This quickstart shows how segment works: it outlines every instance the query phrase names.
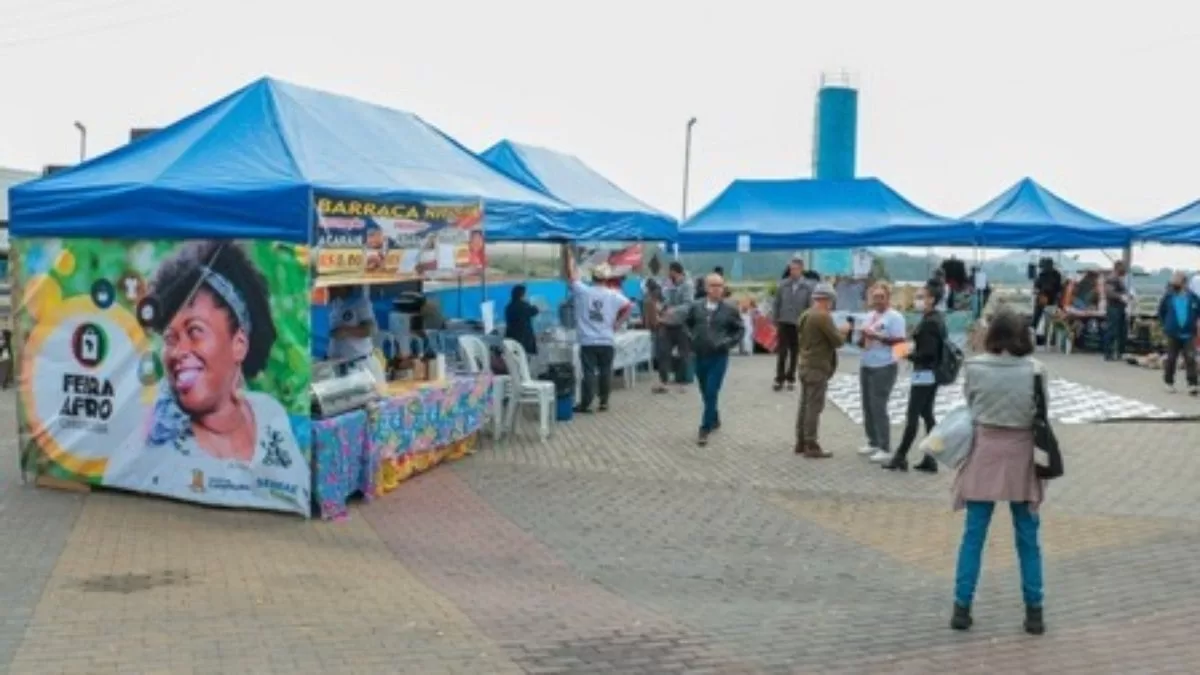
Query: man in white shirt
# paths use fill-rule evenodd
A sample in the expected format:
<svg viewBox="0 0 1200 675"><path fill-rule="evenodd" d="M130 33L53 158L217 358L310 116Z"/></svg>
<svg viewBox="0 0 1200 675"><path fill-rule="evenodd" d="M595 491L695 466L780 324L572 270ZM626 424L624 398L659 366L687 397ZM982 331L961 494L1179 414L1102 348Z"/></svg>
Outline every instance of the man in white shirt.
<svg viewBox="0 0 1200 675"><path fill-rule="evenodd" d="M898 375L898 364L893 347L907 340L907 331L904 316L890 307L890 286L881 282L870 289L868 297L872 310L865 321L860 342L862 351L860 358L860 391L867 444L860 450L860 454L869 455L872 461L882 463L891 458L890 437L891 422L888 410L888 403Z"/></svg>
<svg viewBox="0 0 1200 675"><path fill-rule="evenodd" d="M616 328L626 319L632 307L632 302L612 284L612 275L606 264L599 267L593 272L594 284L588 285L581 282L573 258L568 257L568 271L575 308L577 334L580 346L580 362L582 371L581 398L574 411L581 413L590 413L593 400L598 395L600 412L607 411L611 387Z"/></svg>

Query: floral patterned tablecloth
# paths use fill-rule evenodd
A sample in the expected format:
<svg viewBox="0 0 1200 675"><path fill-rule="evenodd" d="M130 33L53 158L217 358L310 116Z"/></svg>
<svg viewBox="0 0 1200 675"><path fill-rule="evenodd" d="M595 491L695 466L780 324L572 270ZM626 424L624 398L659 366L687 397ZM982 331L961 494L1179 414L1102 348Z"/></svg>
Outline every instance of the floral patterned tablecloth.
<svg viewBox="0 0 1200 675"><path fill-rule="evenodd" d="M347 498L359 492L366 500L381 495L415 472L426 470L446 459L463 454L466 441L482 427L492 404L492 388L489 374L453 376L444 382L423 383L401 393L387 397L365 410L357 410L313 423L314 493L321 516L327 519L345 517Z"/></svg>

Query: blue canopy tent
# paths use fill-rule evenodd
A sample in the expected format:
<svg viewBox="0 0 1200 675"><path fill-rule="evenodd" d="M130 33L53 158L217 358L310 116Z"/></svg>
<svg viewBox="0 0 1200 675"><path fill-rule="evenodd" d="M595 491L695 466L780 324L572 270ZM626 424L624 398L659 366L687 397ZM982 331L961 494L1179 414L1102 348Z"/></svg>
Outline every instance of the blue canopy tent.
<svg viewBox="0 0 1200 675"><path fill-rule="evenodd" d="M568 207L504 176L447 135L412 114L271 79L262 79L147 137L72 169L11 189L12 235L28 237L104 237L143 239L210 237L249 238L305 243L313 236L314 193L369 200L480 200L484 204L486 237L490 240L544 240L565 238L562 223Z"/></svg>
<svg viewBox="0 0 1200 675"><path fill-rule="evenodd" d="M1200 245L1200 200L1137 226L1134 230L1134 238L1139 241L1166 244L1183 244Z"/></svg>
<svg viewBox="0 0 1200 675"><path fill-rule="evenodd" d="M584 241L641 240L674 241L678 230L677 221L630 195L575 157L547 149L504 140L483 152L480 156L491 165L511 178L543 194L561 201L574 209L567 219L571 239Z"/></svg>
<svg viewBox="0 0 1200 675"><path fill-rule="evenodd" d="M1003 193L962 218L978 227L979 245L990 248L1015 249L1089 249L1122 248L1131 243L1132 228L1103 218L1082 209L1068 202L1029 178L1024 178Z"/></svg>
<svg viewBox="0 0 1200 675"><path fill-rule="evenodd" d="M844 180L789 179L769 180L735 180L715 199L679 228L680 250L696 252L730 251L748 243L751 250L808 249L878 246L970 246L976 241L971 223L936 216L915 206L877 178Z"/></svg>

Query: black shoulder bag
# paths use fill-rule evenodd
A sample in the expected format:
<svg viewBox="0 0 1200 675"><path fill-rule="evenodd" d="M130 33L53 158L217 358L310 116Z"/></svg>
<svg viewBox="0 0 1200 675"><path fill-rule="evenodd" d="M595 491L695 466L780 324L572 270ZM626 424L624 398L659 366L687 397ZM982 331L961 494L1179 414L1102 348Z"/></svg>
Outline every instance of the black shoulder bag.
<svg viewBox="0 0 1200 675"><path fill-rule="evenodd" d="M1045 382L1043 374L1036 374L1034 380L1034 391L1036 412L1033 427L1035 451L1040 450L1046 454L1048 463L1044 465L1035 462L1035 471L1038 479L1051 480L1064 476L1064 464L1058 440L1049 422L1044 391Z"/></svg>

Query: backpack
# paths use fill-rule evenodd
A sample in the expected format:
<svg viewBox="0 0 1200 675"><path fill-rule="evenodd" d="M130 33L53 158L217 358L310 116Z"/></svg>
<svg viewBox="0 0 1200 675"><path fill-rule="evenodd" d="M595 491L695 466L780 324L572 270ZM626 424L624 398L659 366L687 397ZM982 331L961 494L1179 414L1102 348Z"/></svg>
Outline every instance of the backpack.
<svg viewBox="0 0 1200 675"><path fill-rule="evenodd" d="M965 358L963 352L954 343L947 339L943 339L938 364L934 372L935 380L938 385L946 385L953 384L957 379Z"/></svg>

